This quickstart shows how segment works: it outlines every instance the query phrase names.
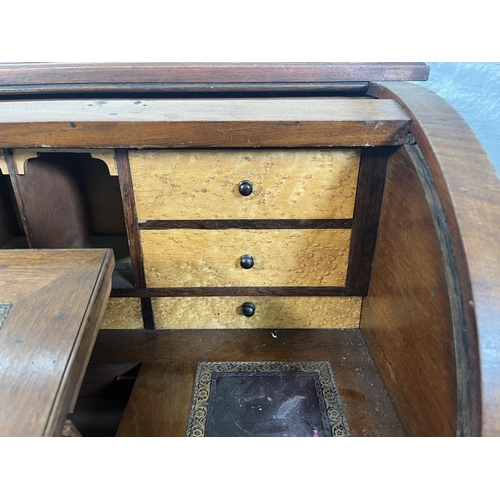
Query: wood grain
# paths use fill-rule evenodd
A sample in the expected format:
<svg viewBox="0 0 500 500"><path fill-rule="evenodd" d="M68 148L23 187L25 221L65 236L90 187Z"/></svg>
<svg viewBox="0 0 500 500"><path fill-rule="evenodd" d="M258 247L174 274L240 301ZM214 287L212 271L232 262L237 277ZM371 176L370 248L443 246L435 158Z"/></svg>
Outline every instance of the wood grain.
<svg viewBox="0 0 500 500"><path fill-rule="evenodd" d="M445 101L425 88L410 84L372 85L370 92L375 97L397 99L412 117L411 129L428 167L444 211L457 268L459 288L456 292L464 312L463 328L460 337L455 339L458 367L457 377L462 401L465 397L467 401L459 410L460 421L464 422L459 431L460 435L500 435L500 375L498 326L500 322L500 310L498 306L500 297L500 234L498 227L500 216L500 181L497 173L482 145L460 115Z"/></svg>
<svg viewBox="0 0 500 500"><path fill-rule="evenodd" d="M148 231L141 231L147 288L159 287L260 286L341 286L345 285L350 234L350 230L239 230L235 229L221 230L188 230ZM241 255L250 254L254 257L254 266L250 269L242 269L240 262Z"/></svg>
<svg viewBox="0 0 500 500"><path fill-rule="evenodd" d="M143 329L144 327L141 309L141 298L126 298L111 298L109 299L101 325L101 329Z"/></svg>
<svg viewBox="0 0 500 500"><path fill-rule="evenodd" d="M264 83L285 83L344 82L398 80L427 80L430 68L423 63L259 63L215 63L132 63L31 63L1 64L0 69L0 86L62 84L67 86L71 84L111 84L118 85L126 83Z"/></svg>
<svg viewBox="0 0 500 500"><path fill-rule="evenodd" d="M361 320L361 330L394 404L406 433L411 436L452 436L456 434L457 394L453 330L447 284L438 238L424 190L410 158L405 151L401 150L389 161L388 172L369 293L364 299Z"/></svg>
<svg viewBox="0 0 500 500"><path fill-rule="evenodd" d="M268 219L352 219L360 154L358 150L234 150L214 151L130 151L129 156L139 220ZM248 196L242 196L238 190L239 182L245 180L252 182L253 192Z"/></svg>
<svg viewBox="0 0 500 500"><path fill-rule="evenodd" d="M320 99L215 99L113 100L106 101L78 100L55 100L37 101L36 113L30 101L0 101L0 147L21 148L59 147L64 148L92 147L97 148L198 147L232 147L299 146L348 147L404 144L408 142L409 118L395 102L388 100L362 99L344 99L332 97Z"/></svg>
<svg viewBox="0 0 500 500"><path fill-rule="evenodd" d="M115 154L119 176L119 182L123 205L126 230L130 252L132 269L134 277L135 285L140 288L146 287L144 272L143 257L140 236L137 221L136 207L133 187L127 150L116 150Z"/></svg>
<svg viewBox="0 0 500 500"><path fill-rule="evenodd" d="M69 154L59 154L30 159L26 165L25 175L18 175L11 161L10 176L30 247L35 248L69 248L84 247L89 238L90 230L87 200L82 179L82 173L79 167L79 158Z"/></svg>
<svg viewBox="0 0 500 500"><path fill-rule="evenodd" d="M402 436L403 431L381 380L360 332L356 330L284 330L277 332L277 338L273 338L270 330L196 330L192 331L168 331L151 333L107 331L100 331L92 357L97 361L115 362L125 359L144 360L118 433L119 436L184 436L186 429L197 361L330 361L353 436Z"/></svg>
<svg viewBox="0 0 500 500"><path fill-rule="evenodd" d="M346 281L347 294L366 296L368 292L377 237L377 233L385 181L388 158L395 151L391 148L366 148L362 150L358 180L353 224L349 254L349 260Z"/></svg>
<svg viewBox="0 0 500 500"><path fill-rule="evenodd" d="M318 328L358 328L362 298L358 297L266 297L256 296L246 297L155 297L151 299L155 315L156 329L202 329L225 328L234 329L279 328L311 329ZM252 302L255 306L255 314L251 317L245 317L242 313L242 305L246 302Z"/></svg>
<svg viewBox="0 0 500 500"><path fill-rule="evenodd" d="M87 361L90 355L110 291L113 257L111 250L59 250L53 251L7 250L0 252L0 303L11 302L13 305L3 325L0 340L0 398L2 409L0 432L1 436L25 436L60 435L68 412L80 385Z"/></svg>

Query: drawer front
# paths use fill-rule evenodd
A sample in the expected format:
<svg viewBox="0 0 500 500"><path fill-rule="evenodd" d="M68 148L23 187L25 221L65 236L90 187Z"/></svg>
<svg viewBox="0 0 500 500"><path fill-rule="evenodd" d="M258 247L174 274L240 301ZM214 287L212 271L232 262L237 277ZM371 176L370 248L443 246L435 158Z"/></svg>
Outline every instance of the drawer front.
<svg viewBox="0 0 500 500"><path fill-rule="evenodd" d="M362 297L259 297L169 297L152 299L156 328L163 329L220 329L286 328L295 329L336 328L358 328ZM254 304L255 311L252 317L246 317L242 311L242 305L247 302Z"/></svg>
<svg viewBox="0 0 500 500"><path fill-rule="evenodd" d="M110 298L107 305L102 322L101 321L100 329L143 329L144 327L141 306L141 298Z"/></svg>
<svg viewBox="0 0 500 500"><path fill-rule="evenodd" d="M360 155L359 150L199 151L130 151L129 156L134 188L138 220L152 220L260 219L352 219ZM252 182L252 194L245 196L239 193L239 183L245 180Z"/></svg>
<svg viewBox="0 0 500 500"><path fill-rule="evenodd" d="M215 230L174 229L170 230L143 230L141 233L147 288L168 287L272 286L344 286L346 274L351 230L324 229L276 230L243 230L239 229ZM246 269L240 264L243 255L252 255L253 267Z"/></svg>

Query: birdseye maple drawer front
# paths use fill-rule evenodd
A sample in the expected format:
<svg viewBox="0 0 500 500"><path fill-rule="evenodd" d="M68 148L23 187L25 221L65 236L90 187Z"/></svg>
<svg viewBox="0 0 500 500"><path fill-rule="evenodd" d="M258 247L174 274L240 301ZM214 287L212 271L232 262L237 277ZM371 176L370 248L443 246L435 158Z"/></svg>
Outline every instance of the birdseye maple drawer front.
<svg viewBox="0 0 500 500"><path fill-rule="evenodd" d="M333 229L263 230L243 230L239 229L213 230L174 229L170 230L142 230L141 235L147 288L172 287L264 286L344 286L346 274L351 230Z"/></svg>
<svg viewBox="0 0 500 500"><path fill-rule="evenodd" d="M130 166L133 180L137 215L140 221L155 220L252 219L352 219L360 156L359 150L251 150L184 151L174 150L146 151L129 151ZM248 181L244 195L240 191L241 181Z"/></svg>
<svg viewBox="0 0 500 500"><path fill-rule="evenodd" d="M253 297L172 297L152 298L156 327L160 329L215 329L219 328L230 329L276 328L310 329L335 328L358 328L362 297Z"/></svg>
<svg viewBox="0 0 500 500"><path fill-rule="evenodd" d="M144 327L141 306L141 302L140 298L109 298L107 306L99 329L143 329Z"/></svg>

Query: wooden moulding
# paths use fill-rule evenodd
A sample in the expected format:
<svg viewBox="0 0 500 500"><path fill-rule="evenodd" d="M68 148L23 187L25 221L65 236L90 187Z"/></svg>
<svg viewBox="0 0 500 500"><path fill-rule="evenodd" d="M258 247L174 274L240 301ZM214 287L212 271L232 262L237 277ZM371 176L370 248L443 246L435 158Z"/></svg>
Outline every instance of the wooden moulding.
<svg viewBox="0 0 500 500"><path fill-rule="evenodd" d="M371 99L345 99L332 97L317 99L217 99L111 100L107 101L85 100L58 100L37 101L36 113L30 101L0 101L0 147L17 148L43 148L47 147L70 148L88 147L89 143L95 148L212 147L355 147L406 144L410 139L408 135L410 118L394 101Z"/></svg>
<svg viewBox="0 0 500 500"><path fill-rule="evenodd" d="M156 220L251 219L348 219L352 218L360 155L359 150L219 150L215 151L130 151L129 156L134 188L139 221ZM237 188L243 179L252 182L253 190L249 196L242 196Z"/></svg>
<svg viewBox="0 0 500 500"><path fill-rule="evenodd" d="M500 322L500 258L500 232L497 227L500 216L500 180L487 154L477 138L460 115L446 101L424 88L416 85L400 83L371 85L370 93L376 97L396 99L412 117L411 131L420 149L444 212L450 239L450 245L456 266L455 290L449 292L455 294L460 305L456 312L463 315L460 329L455 331L455 345L457 365L459 435L500 435L500 375L498 326Z"/></svg>
<svg viewBox="0 0 500 500"><path fill-rule="evenodd" d="M307 229L291 230L247 230L229 229L221 231L211 230L180 229L165 231L141 231L141 235L147 288L162 287L263 286L344 286L349 248L351 230L311 230ZM252 269L245 269L241 266L240 259L244 255L251 255L255 261Z"/></svg>
<svg viewBox="0 0 500 500"><path fill-rule="evenodd" d="M109 84L119 89L128 84L177 83L217 84L222 83L298 83L309 84L331 82L351 82L401 80L427 80L429 73L429 67L423 63L380 63L134 63L104 63L100 64L70 63L44 63L0 64L0 87L25 86L60 85L69 88L73 85L85 84L98 87L103 84Z"/></svg>
<svg viewBox="0 0 500 500"><path fill-rule="evenodd" d="M300 329L323 328L357 328L359 324L360 309L362 299L358 297L161 297L151 298L155 315L156 329L183 329L238 328L243 329L266 328L289 328ZM255 305L255 314L251 317L247 317L242 314L242 304L249 301Z"/></svg>

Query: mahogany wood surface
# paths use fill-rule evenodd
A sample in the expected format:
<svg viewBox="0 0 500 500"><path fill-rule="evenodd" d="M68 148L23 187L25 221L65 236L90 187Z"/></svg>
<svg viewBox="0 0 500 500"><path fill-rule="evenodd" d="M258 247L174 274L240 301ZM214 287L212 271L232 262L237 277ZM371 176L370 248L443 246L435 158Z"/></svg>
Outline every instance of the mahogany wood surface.
<svg viewBox="0 0 500 500"><path fill-rule="evenodd" d="M189 147L324 146L361 146L398 145L408 142L409 116L392 100L360 99L342 99L333 97L320 99L203 99L109 100L105 101L87 100L58 100L36 101L36 106L30 101L0 101L0 148L28 148L49 147L72 148L85 147L108 148Z"/></svg>
<svg viewBox="0 0 500 500"><path fill-rule="evenodd" d="M17 197L22 218L31 248L68 248L83 247L89 238L90 230L89 212L87 199L83 185L82 172L79 163L79 158L72 154L49 155L28 160L25 169L25 175L18 175L8 153L6 157L8 162L12 184Z"/></svg>
<svg viewBox="0 0 500 500"><path fill-rule="evenodd" d="M500 435L500 364L499 360L500 344L499 328L500 322L500 247L500 181L497 173L482 145L467 124L451 105L431 91L417 85L405 83L392 83L371 85L370 94L383 99L396 99L412 117L411 131L416 140L427 165L445 214L457 271L457 295L463 315L461 335L455 339L458 368L457 372L459 392L464 400L458 414L467 418L459 434L487 435Z"/></svg>
<svg viewBox="0 0 500 500"><path fill-rule="evenodd" d="M411 436L452 436L456 434L456 402L457 396L453 330L446 278L438 238L423 187L406 151L401 150L389 160L388 171L369 292L363 303L360 328L393 402L406 433Z"/></svg>
<svg viewBox="0 0 500 500"><path fill-rule="evenodd" d="M1 328L0 343L0 436L60 436L68 412L72 407L90 355L111 288L111 277L113 266L113 256L110 250L5 250L0 253L0 303L12 303L11 308Z"/></svg>
<svg viewBox="0 0 500 500"><path fill-rule="evenodd" d="M404 434L386 391L361 335L358 330L317 330L304 333L297 330L281 330L276 332L277 339L270 334L275 330L248 330L243 332L236 330L175 331L170 330L155 333L116 331L100 331L92 357L93 361L112 362L127 360L144 361L141 368L117 435L122 436L181 436L185 434L193 389L197 361L330 361L353 436L400 436Z"/></svg>
<svg viewBox="0 0 500 500"><path fill-rule="evenodd" d="M42 85L59 84L67 87L73 84L86 84L94 86L105 84L121 85L135 83L246 83L305 83L382 81L391 80L427 80L430 68L424 63L339 63L324 62L326 63L90 63L38 63L0 64L0 87L19 85Z"/></svg>

